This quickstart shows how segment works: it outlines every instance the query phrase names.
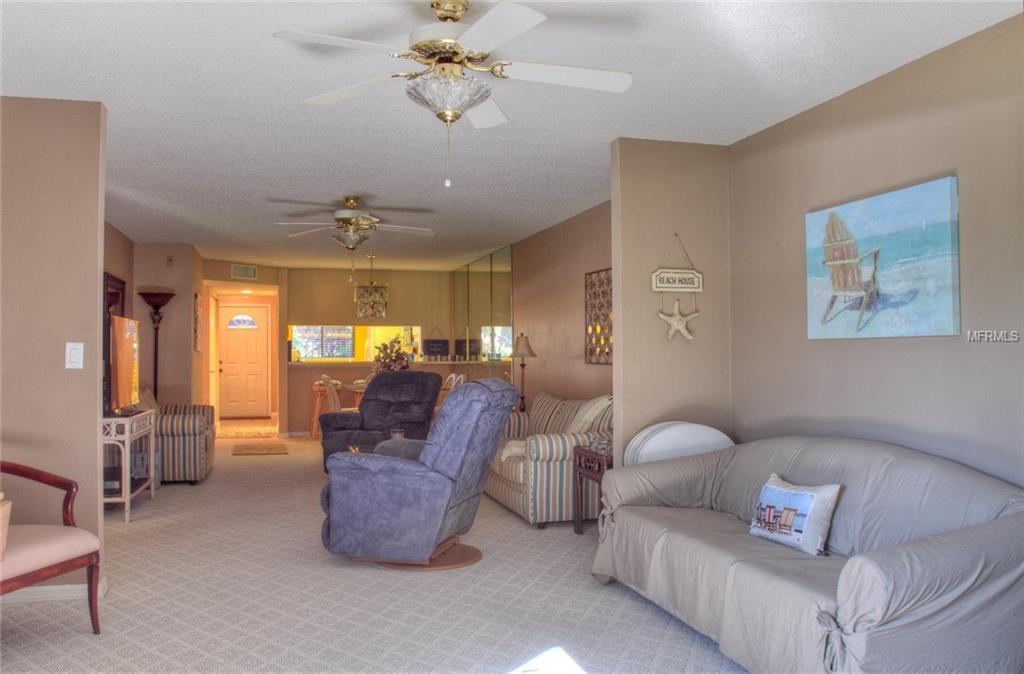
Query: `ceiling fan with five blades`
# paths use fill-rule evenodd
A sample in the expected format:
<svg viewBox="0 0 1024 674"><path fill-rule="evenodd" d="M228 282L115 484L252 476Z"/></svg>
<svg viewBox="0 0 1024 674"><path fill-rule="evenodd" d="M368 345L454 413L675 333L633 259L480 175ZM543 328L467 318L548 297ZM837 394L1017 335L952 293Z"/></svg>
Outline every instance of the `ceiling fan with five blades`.
<svg viewBox="0 0 1024 674"><path fill-rule="evenodd" d="M383 76L306 99L309 105L329 105L357 97L397 78L408 80L406 92L413 101L429 109L449 127L465 115L475 128L487 128L504 124L508 119L491 97L491 87L484 80L470 76L469 72L485 73L497 78L546 83L617 93L625 92L633 84L630 73L567 66L489 59L494 50L544 21L546 16L531 8L511 2L500 2L473 24L461 21L469 6L469 0L435 0L430 4L440 22L419 27L411 32L407 49L339 36L295 31L276 32L275 37L298 43L324 45L381 52L400 59L410 60L422 65L423 69Z"/></svg>
<svg viewBox="0 0 1024 674"><path fill-rule="evenodd" d="M281 226L306 226L312 228L306 230L289 234L290 238L299 237L318 232L332 230L331 236L340 245L350 252L355 250L370 238L370 233L376 231L425 236L434 236L433 230L423 227L383 224L381 219L361 208L361 197L352 195L343 198L342 202L329 203L309 202L286 199L271 200L280 203L292 203L321 207L304 213L313 214L321 212L332 212L333 222L278 222L273 224ZM427 212L426 209L377 207L377 210L387 210L413 212Z"/></svg>

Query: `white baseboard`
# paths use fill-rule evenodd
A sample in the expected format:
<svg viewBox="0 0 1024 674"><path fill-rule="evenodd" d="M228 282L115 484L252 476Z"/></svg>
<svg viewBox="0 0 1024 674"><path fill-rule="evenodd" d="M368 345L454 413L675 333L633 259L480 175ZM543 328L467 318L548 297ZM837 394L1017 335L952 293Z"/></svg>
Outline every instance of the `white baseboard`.
<svg viewBox="0 0 1024 674"><path fill-rule="evenodd" d="M303 437L311 440L309 431L290 431L292 432L283 433L279 434L279 437Z"/></svg>
<svg viewBox="0 0 1024 674"><path fill-rule="evenodd" d="M87 583L78 584L59 584L30 586L4 595L0 601L4 603L22 603L46 601L69 601L74 600L87 601L88 595ZM107 589L107 581L106 576L101 576L98 591L100 598L106 597Z"/></svg>

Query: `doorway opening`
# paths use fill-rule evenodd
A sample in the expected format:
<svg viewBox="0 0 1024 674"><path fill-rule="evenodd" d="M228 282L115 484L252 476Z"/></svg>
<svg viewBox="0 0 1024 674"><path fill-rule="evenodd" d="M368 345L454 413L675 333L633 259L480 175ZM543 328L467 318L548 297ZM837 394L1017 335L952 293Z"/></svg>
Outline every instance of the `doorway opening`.
<svg viewBox="0 0 1024 674"><path fill-rule="evenodd" d="M278 402L279 305L276 286L264 286L218 282L207 285L209 316L208 399L215 408L218 437L227 439L277 437L279 433Z"/></svg>

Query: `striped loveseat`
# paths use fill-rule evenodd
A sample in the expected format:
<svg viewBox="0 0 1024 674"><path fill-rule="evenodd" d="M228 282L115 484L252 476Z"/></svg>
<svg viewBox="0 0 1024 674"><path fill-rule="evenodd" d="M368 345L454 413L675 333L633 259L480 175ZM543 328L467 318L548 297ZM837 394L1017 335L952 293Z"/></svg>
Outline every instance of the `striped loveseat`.
<svg viewBox="0 0 1024 674"><path fill-rule="evenodd" d="M612 411L609 396L603 397L608 403L599 406L599 411L579 432L569 432L578 413L594 400L564 400L542 393L537 395L529 413L513 412L510 416L503 441L489 469L485 485L485 493L539 528L550 522L572 521L573 517L572 457L574 446L588 446L595 438L604 437L610 440L612 433ZM599 512L600 491L598 485L586 480L584 486L585 519L596 518ZM525 441L525 452L505 451L509 440Z"/></svg>
<svg viewBox="0 0 1024 674"><path fill-rule="evenodd" d="M156 410L156 436L158 453L161 457L162 482L175 482L184 481L194 483L204 479L213 467L215 434L214 409L211 405L176 404L158 405L151 391L147 389L140 395L140 407Z"/></svg>

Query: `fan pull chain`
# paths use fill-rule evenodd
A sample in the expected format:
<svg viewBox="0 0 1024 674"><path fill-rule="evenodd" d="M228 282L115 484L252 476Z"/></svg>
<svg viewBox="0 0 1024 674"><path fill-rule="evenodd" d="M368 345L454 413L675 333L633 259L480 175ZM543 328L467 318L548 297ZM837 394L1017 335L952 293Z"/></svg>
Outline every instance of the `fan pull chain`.
<svg viewBox="0 0 1024 674"><path fill-rule="evenodd" d="M351 263L351 270L349 278L353 289L353 302L358 302L358 285L355 279L355 273L356 271L354 254L355 253L349 252Z"/></svg>
<svg viewBox="0 0 1024 674"><path fill-rule="evenodd" d="M449 189L452 185L450 168L451 150L451 123L447 124L446 123L447 133L445 163L445 173L444 186Z"/></svg>

